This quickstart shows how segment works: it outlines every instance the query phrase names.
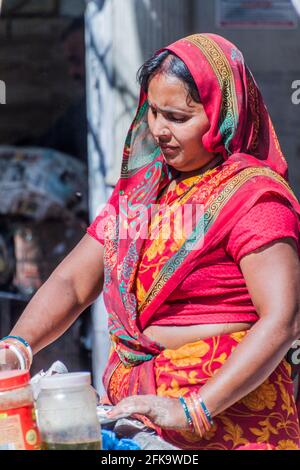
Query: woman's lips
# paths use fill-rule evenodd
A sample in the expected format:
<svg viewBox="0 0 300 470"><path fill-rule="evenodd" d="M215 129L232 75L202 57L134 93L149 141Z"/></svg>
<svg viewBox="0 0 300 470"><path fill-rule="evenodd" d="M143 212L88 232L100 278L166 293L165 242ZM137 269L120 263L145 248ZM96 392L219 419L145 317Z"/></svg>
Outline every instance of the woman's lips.
<svg viewBox="0 0 300 470"><path fill-rule="evenodd" d="M175 156L177 153L178 155L179 147L175 147L166 145L162 145L160 146L162 151L165 156Z"/></svg>

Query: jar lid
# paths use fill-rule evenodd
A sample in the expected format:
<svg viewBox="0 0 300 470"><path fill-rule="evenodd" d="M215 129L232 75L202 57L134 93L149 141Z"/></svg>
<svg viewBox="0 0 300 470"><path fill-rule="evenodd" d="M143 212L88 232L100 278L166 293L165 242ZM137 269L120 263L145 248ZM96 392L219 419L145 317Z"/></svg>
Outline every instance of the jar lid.
<svg viewBox="0 0 300 470"><path fill-rule="evenodd" d="M45 376L41 379L40 383L41 389L53 389L66 388L81 387L85 385L91 385L91 376L90 372L77 372L79 373L56 374L52 376Z"/></svg>
<svg viewBox="0 0 300 470"><path fill-rule="evenodd" d="M6 371L0 372L0 391L7 391L22 387L28 385L28 384L30 380L30 374L28 370L14 370L12 371Z"/></svg>

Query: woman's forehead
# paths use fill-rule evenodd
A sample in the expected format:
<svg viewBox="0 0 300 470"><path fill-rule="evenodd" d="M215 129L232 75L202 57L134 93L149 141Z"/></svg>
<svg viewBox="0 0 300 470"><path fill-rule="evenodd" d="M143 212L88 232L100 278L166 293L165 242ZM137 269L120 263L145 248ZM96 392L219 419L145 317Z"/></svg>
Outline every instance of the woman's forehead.
<svg viewBox="0 0 300 470"><path fill-rule="evenodd" d="M189 98L189 94L187 88L182 80L174 76L165 74L157 74L150 81L148 89L148 100L150 105L162 109L168 107L176 108L181 111L188 112L198 104Z"/></svg>

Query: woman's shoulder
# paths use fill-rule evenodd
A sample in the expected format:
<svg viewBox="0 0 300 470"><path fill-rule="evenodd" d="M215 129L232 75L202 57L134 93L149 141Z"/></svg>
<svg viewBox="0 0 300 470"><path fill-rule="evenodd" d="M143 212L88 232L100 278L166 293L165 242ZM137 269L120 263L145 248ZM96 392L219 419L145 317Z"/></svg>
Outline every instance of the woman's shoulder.
<svg viewBox="0 0 300 470"><path fill-rule="evenodd" d="M237 263L245 255L274 241L286 238L291 238L295 240L299 247L299 218L289 201L277 194L269 192L262 195L243 217L233 227L226 240L226 250L233 258Z"/></svg>

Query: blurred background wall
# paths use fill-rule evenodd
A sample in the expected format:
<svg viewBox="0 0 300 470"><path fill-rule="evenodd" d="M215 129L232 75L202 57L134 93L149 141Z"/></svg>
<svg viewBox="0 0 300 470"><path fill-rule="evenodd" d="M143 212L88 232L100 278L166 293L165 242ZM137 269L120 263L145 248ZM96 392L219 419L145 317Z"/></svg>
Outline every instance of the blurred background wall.
<svg viewBox="0 0 300 470"><path fill-rule="evenodd" d="M0 78L7 83L6 108L0 107L0 144L11 144L17 141L33 136L38 136L46 130L74 100L74 96L78 93L76 86L68 73L68 67L64 56L61 35L73 18L83 14L84 10L84 1L46 0L22 1L4 0L2 15L0 21Z"/></svg>
<svg viewBox="0 0 300 470"><path fill-rule="evenodd" d="M77 19L84 25L85 2L81 0L3 0L0 21L0 79L6 84L6 104L0 107L0 157L3 164L11 165L12 185L22 174L26 165L25 154L33 146L40 148L39 163L46 159L46 150L64 152L58 154L64 167L68 166L67 154L81 164L81 170L87 165L86 144L84 152L84 140L87 140L85 121L85 84L76 79L76 62L85 49L84 32L79 37L80 28L69 30ZM42 220L39 226L35 220L25 219L24 214L7 214L0 217L0 335L6 335L25 307L34 290L32 282L44 281L36 268L41 267L40 254L45 259L50 251L49 243L55 242L57 249L67 252L63 246L66 238L60 221ZM90 369L90 346L81 342L88 337L85 331L88 321L84 321L83 317L58 341L36 355L33 366L32 374L43 368L47 369L57 359L63 360L71 370ZM19 265L22 271L22 278L16 286L16 275L9 283L1 282L1 269L7 270L7 252L16 259L17 255L15 224L24 225L25 221L29 246L22 251L23 260L14 260L15 275ZM55 179L61 189L66 188L68 176L66 172ZM40 240L33 246L32 227ZM84 234L84 229L78 229L77 239ZM17 168L17 160L25 164ZM58 180L60 176L66 179L66 186L63 180ZM1 181L0 189L6 192ZM82 60L83 66L86 61L83 54ZM48 268L48 276L53 268ZM75 137L81 135L80 141ZM53 197L53 193L45 196ZM88 218L87 212L83 219ZM77 115L77 120L71 117Z"/></svg>

